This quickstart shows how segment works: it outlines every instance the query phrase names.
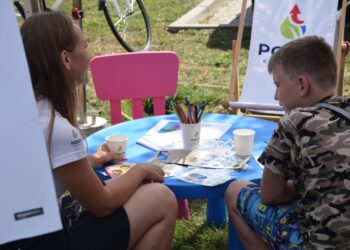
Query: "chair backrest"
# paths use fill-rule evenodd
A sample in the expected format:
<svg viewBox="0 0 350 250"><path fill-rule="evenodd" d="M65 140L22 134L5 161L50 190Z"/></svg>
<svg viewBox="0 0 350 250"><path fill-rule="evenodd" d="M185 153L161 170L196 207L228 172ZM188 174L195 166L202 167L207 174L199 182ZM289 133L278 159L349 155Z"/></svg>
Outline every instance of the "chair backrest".
<svg viewBox="0 0 350 250"><path fill-rule="evenodd" d="M157 52L153 51L151 52L138 52L97 56L92 59L90 66L93 80L97 97L101 100L106 100L110 101L111 124L122 122L122 117L121 100L132 100L132 110L134 119L141 118L144 116L143 107L143 98L153 98L154 115L161 115L165 114L165 106L164 97L173 95L176 91L177 87L179 62L179 58L174 52L164 51Z"/></svg>
<svg viewBox="0 0 350 250"><path fill-rule="evenodd" d="M230 86L229 99L231 108L237 109L241 108L269 110L283 110L274 99L275 87L272 77L267 70L267 64L273 52L286 43L294 39L310 35L315 35L322 36L330 45L336 49L334 45L338 38L338 34L336 34L338 14L337 11L337 1L323 0L312 0L308 1L298 0L255 0L253 13L253 17L251 37L246 75L240 97L238 99L239 85L237 73L238 67L238 59L241 43L244 21L244 12L242 15L243 20L240 20L240 26L238 31L237 40L234 45L234 56ZM242 11L245 12L245 6L242 6ZM243 0L243 5L245 5L247 0Z"/></svg>

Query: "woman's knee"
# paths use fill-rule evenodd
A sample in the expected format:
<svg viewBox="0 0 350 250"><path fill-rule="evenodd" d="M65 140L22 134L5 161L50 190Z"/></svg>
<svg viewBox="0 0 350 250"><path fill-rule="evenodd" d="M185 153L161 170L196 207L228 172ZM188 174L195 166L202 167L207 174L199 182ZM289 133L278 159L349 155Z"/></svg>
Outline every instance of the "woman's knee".
<svg viewBox="0 0 350 250"><path fill-rule="evenodd" d="M168 187L163 184L159 183L150 183L144 185L140 187L138 191L139 193L142 197L143 202L148 202L152 206L157 206L157 210L160 211L162 207L164 210L169 212L173 211L173 213L177 214L177 203L176 198L174 194ZM145 203L143 204L146 205Z"/></svg>
<svg viewBox="0 0 350 250"><path fill-rule="evenodd" d="M164 206L168 209L173 208L174 211L177 212L177 202L175 194L166 186L162 184L156 183L154 185L155 190L156 189L153 194L154 196L158 198L156 199L163 203Z"/></svg>

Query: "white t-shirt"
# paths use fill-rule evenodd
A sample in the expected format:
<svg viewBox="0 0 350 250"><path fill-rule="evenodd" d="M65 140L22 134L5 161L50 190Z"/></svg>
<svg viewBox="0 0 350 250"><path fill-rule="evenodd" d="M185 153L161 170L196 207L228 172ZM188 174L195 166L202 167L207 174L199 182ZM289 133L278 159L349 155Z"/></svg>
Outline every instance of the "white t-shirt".
<svg viewBox="0 0 350 250"><path fill-rule="evenodd" d="M60 167L64 165L87 157L87 148L84 140L81 135L79 130L75 127L71 125L67 119L63 117L55 110L55 117L52 136L51 143L51 151L50 158L52 170L53 169ZM39 119L42 125L43 130L47 145L48 146L49 127L51 116L51 105L47 99L42 99L37 102L37 108L39 116ZM59 198L66 190L66 189L53 172L57 198Z"/></svg>

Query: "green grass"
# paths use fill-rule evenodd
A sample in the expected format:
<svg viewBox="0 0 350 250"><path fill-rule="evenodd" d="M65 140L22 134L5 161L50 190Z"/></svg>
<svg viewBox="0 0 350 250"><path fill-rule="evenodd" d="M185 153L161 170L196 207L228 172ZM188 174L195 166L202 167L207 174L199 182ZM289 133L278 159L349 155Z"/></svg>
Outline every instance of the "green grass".
<svg viewBox="0 0 350 250"><path fill-rule="evenodd" d="M237 34L235 29L226 29L182 30L176 33L167 32L168 25L179 18L203 0L142 0L150 18L152 30L152 50L169 50L174 51L180 56L180 66L177 96L187 96L193 101L205 100L209 103L208 112L224 112L220 105L221 101L226 100L228 95L228 85L231 75L232 55L231 42ZM219 229L205 225L205 201L190 201L192 219L188 221L178 220L173 243L173 249L227 249L227 227ZM83 8L85 12L85 17L83 21L83 29L89 45L89 49L92 55L125 52L113 36L104 18L103 13L97 10L97 0L83 1ZM87 108L101 111L102 116L109 119L109 103L97 101L91 81L87 86ZM250 34L250 29L245 29L239 61L239 73L240 83L244 78L246 68ZM346 60L345 82L350 83L350 55ZM126 113L130 112L129 104L125 103ZM66 1L65 9L69 10L70 1ZM345 92L349 95L350 89L346 85ZM349 31L347 29L346 40L350 39ZM213 84L212 88L206 87Z"/></svg>
<svg viewBox="0 0 350 250"><path fill-rule="evenodd" d="M172 244L172 249L186 250L203 249L213 250L220 249L227 249L228 243L228 227L220 228L215 228L215 227L206 225L205 219L206 209L205 202L198 200L192 200L189 204L190 209L191 213L191 220L188 221L184 220L177 220L176 224L176 228L174 238Z"/></svg>

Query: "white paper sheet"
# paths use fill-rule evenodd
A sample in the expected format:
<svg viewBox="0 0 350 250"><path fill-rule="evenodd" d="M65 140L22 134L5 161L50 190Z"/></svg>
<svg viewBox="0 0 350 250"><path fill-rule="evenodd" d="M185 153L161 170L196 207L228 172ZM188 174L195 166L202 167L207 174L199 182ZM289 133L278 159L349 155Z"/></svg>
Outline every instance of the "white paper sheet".
<svg viewBox="0 0 350 250"><path fill-rule="evenodd" d="M1 142L0 155L1 159L0 190L0 245L4 243L18 239L35 236L55 231L62 228L52 176L44 140L42 128L39 121L24 52L13 6L11 0L0 0L0 7L0 94L0 104L2 111L0 122L0 134Z"/></svg>
<svg viewBox="0 0 350 250"><path fill-rule="evenodd" d="M161 120L142 137L137 141L137 143L157 151L162 150L183 149L181 130L180 131L179 121L173 120ZM202 122L200 143L200 147L207 144L214 139L218 139L232 126L231 124L213 123Z"/></svg>

